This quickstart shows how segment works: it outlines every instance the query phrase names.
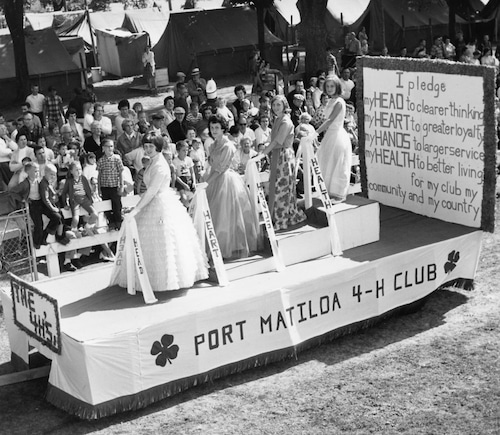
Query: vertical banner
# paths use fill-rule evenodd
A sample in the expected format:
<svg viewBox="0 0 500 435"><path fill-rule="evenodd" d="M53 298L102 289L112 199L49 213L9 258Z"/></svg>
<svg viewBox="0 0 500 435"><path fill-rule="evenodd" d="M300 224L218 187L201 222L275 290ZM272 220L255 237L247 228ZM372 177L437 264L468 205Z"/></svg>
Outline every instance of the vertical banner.
<svg viewBox="0 0 500 435"><path fill-rule="evenodd" d="M206 191L207 183L199 183L190 205L189 209L189 213L194 223L195 228L202 243L202 248L205 249L205 239L208 244L212 259L220 286L226 286L229 282L220 249L211 217Z"/></svg>
<svg viewBox="0 0 500 435"><path fill-rule="evenodd" d="M276 271L280 272L284 270L286 266L282 258L276 237L270 213L263 188L262 188L256 162L262 158L262 155L258 155L247 162L245 173L245 182L249 187L251 194L251 198L260 209L270 244L273 255Z"/></svg>
<svg viewBox="0 0 500 435"><path fill-rule="evenodd" d="M369 197L384 204L442 220L476 228L485 227L485 222L491 220L491 211L483 209L484 196L490 196L491 186L485 192L485 186L491 183L492 163L495 143L493 110L494 86L494 68L427 60L383 59L372 62L372 58L364 58L362 62L362 103L359 108L363 117L360 121L365 134L359 136L364 145L364 159L366 167L366 188Z"/></svg>

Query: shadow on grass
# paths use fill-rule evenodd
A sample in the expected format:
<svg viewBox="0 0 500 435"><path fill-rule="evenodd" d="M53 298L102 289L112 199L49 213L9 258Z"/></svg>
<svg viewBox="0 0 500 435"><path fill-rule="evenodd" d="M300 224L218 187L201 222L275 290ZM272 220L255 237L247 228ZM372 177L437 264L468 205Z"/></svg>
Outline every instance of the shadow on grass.
<svg viewBox="0 0 500 435"><path fill-rule="evenodd" d="M118 424L134 420L225 389L266 378L311 361L318 361L327 365L333 365L383 348L389 345L414 337L421 333L445 324L445 317L448 312L467 302L467 296L450 290L439 290L430 295L419 304L406 307L410 311L403 315L401 311L375 325L361 325L361 329L351 334L342 336L304 351L293 358L221 378L190 389L140 410L127 412L93 421L84 421L69 415L53 407L42 399L47 380L34 381L7 387L0 391L0 406L3 410L2 427L10 433L22 433L34 429L26 425L25 412L19 414L18 401L22 395L23 410L37 409L37 430L30 433L67 433L71 431L78 433L89 433Z"/></svg>

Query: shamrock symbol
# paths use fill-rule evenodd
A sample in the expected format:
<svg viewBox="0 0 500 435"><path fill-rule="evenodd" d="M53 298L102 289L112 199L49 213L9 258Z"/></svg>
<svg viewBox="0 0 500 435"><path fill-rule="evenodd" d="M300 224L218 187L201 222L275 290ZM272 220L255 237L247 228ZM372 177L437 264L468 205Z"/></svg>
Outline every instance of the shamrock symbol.
<svg viewBox="0 0 500 435"><path fill-rule="evenodd" d="M455 269L456 265L460 258L460 255L458 251L451 251L448 255L448 261L445 263L444 268L445 273L447 273L451 272Z"/></svg>
<svg viewBox="0 0 500 435"><path fill-rule="evenodd" d="M163 367L165 367L167 361L171 364L173 363L170 361L176 358L180 347L176 345L172 345L174 338L172 335L166 334L161 337L161 344L159 341L155 341L152 346L151 351L151 355L158 355L156 358L156 365Z"/></svg>

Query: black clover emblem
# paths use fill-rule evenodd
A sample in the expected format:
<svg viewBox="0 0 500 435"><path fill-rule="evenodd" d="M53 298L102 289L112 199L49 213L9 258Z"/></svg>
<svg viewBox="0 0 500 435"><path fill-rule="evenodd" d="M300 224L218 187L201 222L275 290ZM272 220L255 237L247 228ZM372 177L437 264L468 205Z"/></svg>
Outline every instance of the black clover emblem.
<svg viewBox="0 0 500 435"><path fill-rule="evenodd" d="M171 365L173 359L177 358L179 346L175 345L172 345L174 339L173 335L165 334L161 337L161 341L155 341L152 346L151 351L151 355L158 355L156 358L156 365L163 367L165 367L167 360Z"/></svg>
<svg viewBox="0 0 500 435"><path fill-rule="evenodd" d="M451 272L455 269L456 265L460 258L460 255L458 251L457 251L452 250L448 255L448 260L445 264L444 266L444 270L447 274Z"/></svg>

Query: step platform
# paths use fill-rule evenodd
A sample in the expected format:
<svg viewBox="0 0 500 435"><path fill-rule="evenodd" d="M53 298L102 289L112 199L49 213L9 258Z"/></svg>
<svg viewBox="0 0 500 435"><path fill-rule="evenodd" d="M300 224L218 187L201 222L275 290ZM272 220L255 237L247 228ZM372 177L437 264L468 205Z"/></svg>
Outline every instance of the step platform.
<svg viewBox="0 0 500 435"><path fill-rule="evenodd" d="M319 201L314 200L313 205L306 213L308 217L306 224L276 234L278 244L285 266L291 265L315 259L331 254L329 231L325 209L321 206ZM380 210L378 202L359 196L349 196L346 201L333 206L342 251L379 241L380 236ZM251 257L226 263L226 268L229 281L232 281L275 270L274 260L271 256L261 255L256 255Z"/></svg>

